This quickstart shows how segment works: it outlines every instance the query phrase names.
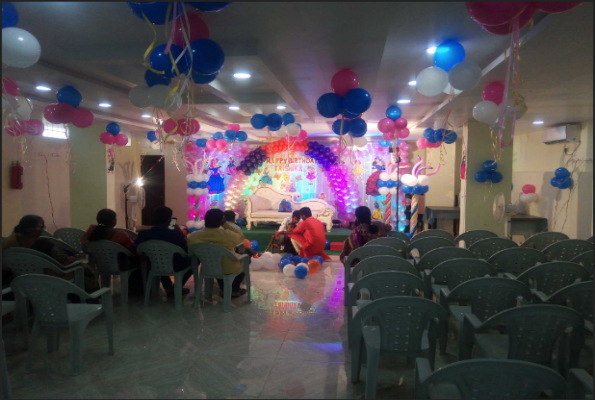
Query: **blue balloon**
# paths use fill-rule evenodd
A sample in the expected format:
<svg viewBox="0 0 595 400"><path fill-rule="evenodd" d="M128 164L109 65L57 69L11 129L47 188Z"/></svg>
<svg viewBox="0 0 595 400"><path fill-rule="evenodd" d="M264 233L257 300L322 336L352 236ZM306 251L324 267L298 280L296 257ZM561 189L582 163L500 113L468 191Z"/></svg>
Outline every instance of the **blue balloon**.
<svg viewBox="0 0 595 400"><path fill-rule="evenodd" d="M320 261L318 262L322 265L324 261L324 259L320 256L315 256L311 258L314 260Z"/></svg>
<svg viewBox="0 0 595 400"><path fill-rule="evenodd" d="M199 186L198 182L194 181L192 181L188 183L188 187L192 189L196 189L200 187Z"/></svg>
<svg viewBox="0 0 595 400"><path fill-rule="evenodd" d="M574 183L573 179L569 177L569 178L564 179L560 184L559 187L561 189L569 189L573 187Z"/></svg>
<svg viewBox="0 0 595 400"><path fill-rule="evenodd" d="M412 193L415 195L420 195L424 194L424 185L416 184L412 189Z"/></svg>
<svg viewBox="0 0 595 400"><path fill-rule="evenodd" d="M460 43L455 40L447 40L438 46L434 54L434 65L448 72L451 70L453 66L465 60L465 49Z"/></svg>
<svg viewBox="0 0 595 400"><path fill-rule="evenodd" d="M18 23L18 14L12 2L2 2L2 29L12 27L16 27Z"/></svg>
<svg viewBox="0 0 595 400"><path fill-rule="evenodd" d="M331 243L330 240L326 240L325 243L325 250L329 250L330 248Z"/></svg>
<svg viewBox="0 0 595 400"><path fill-rule="evenodd" d="M346 110L344 110L345 114L345 118L348 119L355 119L360 117L360 114L355 114L350 112Z"/></svg>
<svg viewBox="0 0 595 400"><path fill-rule="evenodd" d="M456 133L454 131L450 130L448 130L444 139L444 143L449 144L455 143L458 137Z"/></svg>
<svg viewBox="0 0 595 400"><path fill-rule="evenodd" d="M287 265L293 265L293 263L291 259L289 258L282 258L280 262L280 269L283 270L283 268Z"/></svg>
<svg viewBox="0 0 595 400"><path fill-rule="evenodd" d="M482 183L487 182L487 181L490 177L488 173L484 171L480 171L475 174L475 180L480 183Z"/></svg>
<svg viewBox="0 0 595 400"><path fill-rule="evenodd" d="M162 85L169 86L171 82L171 78L167 76L159 74L156 73L150 70L146 70L144 78L146 83L148 87L151 87L155 85Z"/></svg>
<svg viewBox="0 0 595 400"><path fill-rule="evenodd" d="M187 231L190 233L192 233L198 231L198 229L196 228L191 228Z"/></svg>
<svg viewBox="0 0 595 400"><path fill-rule="evenodd" d="M367 132L367 123L361 118L355 118L350 121L350 127L351 133L353 137L360 137L364 136Z"/></svg>
<svg viewBox="0 0 595 400"><path fill-rule="evenodd" d="M170 54L165 54L164 52L168 44L163 44L154 48L151 53L149 61L152 68L158 71L164 71L165 77L176 77L176 72L171 61ZM190 58L187 51L182 58L177 63L177 67L180 75L188 73L190 69ZM172 45L170 49L171 57L173 57L174 61L180 56L183 50L182 48L176 45Z"/></svg>
<svg viewBox="0 0 595 400"><path fill-rule="evenodd" d="M301 263L302 257L301 257L297 255L291 257L292 263L293 261L296 265L300 263Z"/></svg>
<svg viewBox="0 0 595 400"><path fill-rule="evenodd" d="M388 187L388 181L378 180L377 182L377 186L380 188L384 187Z"/></svg>
<svg viewBox="0 0 595 400"><path fill-rule="evenodd" d="M267 117L263 114L256 114L251 117L251 125L256 129L261 129L267 126Z"/></svg>
<svg viewBox="0 0 595 400"><path fill-rule="evenodd" d="M428 192L429 191L429 187L428 185L424 185L422 186L423 190L422 194L424 194Z"/></svg>
<svg viewBox="0 0 595 400"><path fill-rule="evenodd" d="M248 137L247 133L243 131L239 131L238 133L237 131L236 139L237 141L242 142L246 141Z"/></svg>
<svg viewBox="0 0 595 400"><path fill-rule="evenodd" d="M201 138L196 140L196 145L201 148L206 148L207 139Z"/></svg>
<svg viewBox="0 0 595 400"><path fill-rule="evenodd" d="M121 130L120 126L116 123L114 122L110 122L106 127L106 132L107 132L115 136L115 135L119 134Z"/></svg>
<svg viewBox="0 0 595 400"><path fill-rule="evenodd" d="M288 113L287 113L282 116L283 121L283 125L285 125L285 126L292 123L295 123L295 118L292 114Z"/></svg>
<svg viewBox="0 0 595 400"><path fill-rule="evenodd" d="M303 257L301 260L301 263L303 263L307 264L311 259L307 257Z"/></svg>
<svg viewBox="0 0 595 400"><path fill-rule="evenodd" d="M255 240L251 241L251 247L252 251L257 252L259 248L259 242Z"/></svg>
<svg viewBox="0 0 595 400"><path fill-rule="evenodd" d="M351 113L356 114L361 114L368 110L372 102L372 98L368 92L364 89L360 88L355 88L350 90L343 96L342 101L343 108Z"/></svg>
<svg viewBox="0 0 595 400"><path fill-rule="evenodd" d="M431 128L427 128L423 133L423 137L430 143L438 143L436 142L435 131Z"/></svg>
<svg viewBox="0 0 595 400"><path fill-rule="evenodd" d="M326 118L333 118L340 114L341 114L343 108L342 105L342 97L335 93L326 93L319 98L317 102L317 109L320 114L321 115Z"/></svg>
<svg viewBox="0 0 595 400"><path fill-rule="evenodd" d="M497 164L495 161L491 160L488 160L484 162L482 167L484 171L489 173L490 172L495 171L497 168Z"/></svg>
<svg viewBox="0 0 595 400"><path fill-rule="evenodd" d="M217 132L215 133L211 136L213 140L216 140L223 139L223 134L221 132Z"/></svg>
<svg viewBox="0 0 595 400"><path fill-rule="evenodd" d="M555 178L552 178L550 182L553 187L559 188L560 186L564 181L562 178L558 178L554 177Z"/></svg>
<svg viewBox="0 0 595 400"><path fill-rule="evenodd" d="M341 133L341 121L340 119L335 121L332 125L332 129L335 134L340 135ZM347 134L350 130L350 122L344 119L343 124L343 135Z"/></svg>
<svg viewBox="0 0 595 400"><path fill-rule="evenodd" d="M267 116L267 124L271 130L278 130L283 124L283 119L280 115L276 113L272 113Z"/></svg>
<svg viewBox="0 0 595 400"><path fill-rule="evenodd" d="M555 177L558 178L565 179L571 176L571 175L570 171L566 168L564 168L562 167L555 170Z"/></svg>
<svg viewBox="0 0 595 400"><path fill-rule="evenodd" d="M156 25L162 25L166 23L166 18L168 7L172 3L164 2L126 2L135 15L144 21L143 13L150 22ZM169 14L168 22L171 22L174 18L173 6L172 4ZM177 7L175 18L176 19L181 15L183 7Z"/></svg>
<svg viewBox="0 0 595 400"><path fill-rule="evenodd" d="M203 12L218 12L228 7L231 3L232 2L185 2L188 4L194 7Z"/></svg>
<svg viewBox="0 0 595 400"><path fill-rule="evenodd" d="M217 43L210 39L197 39L190 44L192 55L192 69L200 74L209 75L217 73L223 65L225 60L225 56L222 48Z"/></svg>
<svg viewBox="0 0 595 400"><path fill-rule="evenodd" d="M208 182L204 181L200 181L202 182L198 182L198 187L202 189L206 189L208 186Z"/></svg>
<svg viewBox="0 0 595 400"><path fill-rule="evenodd" d="M75 108L79 106L82 100L82 96L80 92L71 86L65 86L58 91L56 96L59 103L66 103L71 105Z"/></svg>
<svg viewBox="0 0 595 400"><path fill-rule="evenodd" d="M411 194L413 192L413 188L414 187L403 184L402 183L401 190L404 194Z"/></svg>
<svg viewBox="0 0 595 400"><path fill-rule="evenodd" d="M233 130L226 130L225 133L225 137L227 142L233 142L237 137L237 133Z"/></svg>
<svg viewBox="0 0 595 400"><path fill-rule="evenodd" d="M199 73L193 70L192 69L191 74L193 81L197 84L207 84L213 82L218 76L218 72L208 75L199 74Z"/></svg>
<svg viewBox="0 0 595 400"><path fill-rule="evenodd" d="M499 183L503 180L503 176L500 172L496 171L493 171L489 173L489 179L494 183Z"/></svg>
<svg viewBox="0 0 595 400"><path fill-rule="evenodd" d="M391 142L384 140L386 139L381 139L379 143L381 147L386 148L384 147L389 147L391 144Z"/></svg>
<svg viewBox="0 0 595 400"><path fill-rule="evenodd" d="M246 226L247 224L246 220L244 218L240 218L236 220L236 224L241 227Z"/></svg>
<svg viewBox="0 0 595 400"><path fill-rule="evenodd" d="M156 141L157 139L156 132L154 131L149 131L147 134L147 139L152 142Z"/></svg>
<svg viewBox="0 0 595 400"><path fill-rule="evenodd" d="M402 113L401 109L397 106L390 106L386 111L386 117L394 121L399 118L401 117Z"/></svg>
<svg viewBox="0 0 595 400"><path fill-rule="evenodd" d="M304 279L308 274L308 268L304 266L297 266L294 271L295 275L298 279Z"/></svg>
<svg viewBox="0 0 595 400"><path fill-rule="evenodd" d="M434 139L436 142L436 143L445 141L444 140L445 132L447 132L443 129L439 129L434 131Z"/></svg>
<svg viewBox="0 0 595 400"><path fill-rule="evenodd" d="M396 186L397 185L396 182L392 181L393 180L388 180L386 183L386 187L388 188L392 188Z"/></svg>

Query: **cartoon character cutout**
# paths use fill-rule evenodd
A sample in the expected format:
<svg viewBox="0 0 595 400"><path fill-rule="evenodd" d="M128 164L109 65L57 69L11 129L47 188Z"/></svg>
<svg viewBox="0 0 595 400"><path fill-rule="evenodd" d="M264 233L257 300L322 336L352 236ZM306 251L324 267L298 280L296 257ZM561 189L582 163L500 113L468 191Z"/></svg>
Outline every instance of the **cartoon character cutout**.
<svg viewBox="0 0 595 400"><path fill-rule="evenodd" d="M208 182L209 194L217 194L222 193L225 189L223 175L218 159L213 159L210 164L209 170L211 174Z"/></svg>
<svg viewBox="0 0 595 400"><path fill-rule="evenodd" d="M269 175L269 168L267 167L265 167L263 172L263 176L260 178L259 182L271 185L273 184L272 178Z"/></svg>
<svg viewBox="0 0 595 400"><path fill-rule="evenodd" d="M228 164L226 168L226 175L230 175L230 177L234 173L236 168L235 164L235 160L231 157L230 156Z"/></svg>
<svg viewBox="0 0 595 400"><path fill-rule="evenodd" d="M282 181L280 186L282 191L291 192L295 192L295 186L290 180L290 176L287 172L282 175Z"/></svg>
<svg viewBox="0 0 595 400"><path fill-rule="evenodd" d="M355 174L359 179L361 176L365 171L365 169L363 168L361 160L357 159L356 159L354 163L355 166L354 171Z"/></svg>
<svg viewBox="0 0 595 400"><path fill-rule="evenodd" d="M314 182L316 178L316 170L315 166L311 165L307 167L307 172L306 178L309 182L310 187L311 186L314 185Z"/></svg>
<svg viewBox="0 0 595 400"><path fill-rule="evenodd" d="M326 195L325 193L321 193L318 198L322 200L326 200Z"/></svg>
<svg viewBox="0 0 595 400"><path fill-rule="evenodd" d="M372 216L373 220L377 220L382 221L383 219L382 211L380 210L380 206L378 202L375 202L374 205L375 210L374 211Z"/></svg>
<svg viewBox="0 0 595 400"><path fill-rule="evenodd" d="M383 158L381 157L376 157L373 162L372 165L372 169L376 169L378 171L384 171L386 168L386 164Z"/></svg>

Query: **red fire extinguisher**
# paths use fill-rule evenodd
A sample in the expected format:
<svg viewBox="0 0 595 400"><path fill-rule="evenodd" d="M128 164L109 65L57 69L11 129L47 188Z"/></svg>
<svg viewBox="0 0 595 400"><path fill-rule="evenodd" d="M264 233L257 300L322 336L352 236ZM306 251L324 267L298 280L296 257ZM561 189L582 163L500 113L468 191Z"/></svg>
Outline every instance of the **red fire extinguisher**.
<svg viewBox="0 0 595 400"><path fill-rule="evenodd" d="M16 165L13 161L13 163L11 167L11 188L16 189L23 189L23 184L22 180L23 172L23 168L17 160Z"/></svg>

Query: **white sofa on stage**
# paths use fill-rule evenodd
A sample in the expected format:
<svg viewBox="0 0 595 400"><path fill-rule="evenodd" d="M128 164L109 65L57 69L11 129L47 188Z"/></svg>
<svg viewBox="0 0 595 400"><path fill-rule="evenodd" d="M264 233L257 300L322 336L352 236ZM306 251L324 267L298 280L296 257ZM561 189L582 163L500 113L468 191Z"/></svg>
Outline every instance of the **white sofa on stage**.
<svg viewBox="0 0 595 400"><path fill-rule="evenodd" d="M279 190L268 184L260 183L252 195L244 198L245 204L245 208L244 212L248 230L251 230L252 222L257 227L259 222L272 222L281 223L286 217L291 215L291 213L278 211L281 202L284 198L291 203L293 212L303 207L308 207L312 210L313 217L326 224L326 230L330 233L332 226L332 221L335 211L326 201L319 199L311 199L297 202L292 200L295 197L302 197L298 192L284 192Z"/></svg>

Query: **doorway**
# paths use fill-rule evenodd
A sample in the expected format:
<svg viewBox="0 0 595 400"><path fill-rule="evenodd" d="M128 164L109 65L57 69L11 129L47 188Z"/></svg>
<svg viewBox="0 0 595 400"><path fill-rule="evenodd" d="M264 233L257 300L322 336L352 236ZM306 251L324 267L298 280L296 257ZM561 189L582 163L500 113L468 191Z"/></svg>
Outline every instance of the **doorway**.
<svg viewBox="0 0 595 400"><path fill-rule="evenodd" d="M157 207L165 205L165 178L164 157L160 155L146 155L141 160L141 176L143 176L145 195L145 206L142 212L142 225L149 226L154 225L153 216L153 212Z"/></svg>

